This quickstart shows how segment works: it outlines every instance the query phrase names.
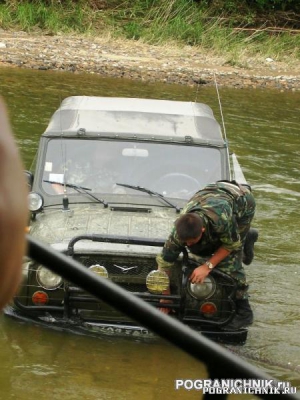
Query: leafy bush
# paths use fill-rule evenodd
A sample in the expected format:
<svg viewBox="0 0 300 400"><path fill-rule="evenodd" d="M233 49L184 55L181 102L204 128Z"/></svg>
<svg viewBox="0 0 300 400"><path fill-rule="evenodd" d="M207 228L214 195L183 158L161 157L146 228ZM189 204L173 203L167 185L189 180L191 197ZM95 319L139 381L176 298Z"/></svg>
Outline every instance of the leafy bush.
<svg viewBox="0 0 300 400"><path fill-rule="evenodd" d="M300 4L299 0L203 0L195 0L200 6L209 7L216 10L221 10L229 12L233 12L237 10L244 12L251 10L256 12L277 11L291 11L296 12L300 11Z"/></svg>
<svg viewBox="0 0 300 400"><path fill-rule="evenodd" d="M299 0L257 0L253 1L251 0L247 0L247 4L250 5L254 3L255 6L259 9L267 11L268 10L296 11L300 10Z"/></svg>

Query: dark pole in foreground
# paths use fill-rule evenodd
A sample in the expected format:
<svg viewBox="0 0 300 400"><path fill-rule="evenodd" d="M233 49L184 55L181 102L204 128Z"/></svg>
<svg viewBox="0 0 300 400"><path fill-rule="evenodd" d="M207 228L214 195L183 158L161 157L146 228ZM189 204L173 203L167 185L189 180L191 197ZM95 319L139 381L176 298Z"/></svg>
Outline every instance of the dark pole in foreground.
<svg viewBox="0 0 300 400"><path fill-rule="evenodd" d="M52 249L28 235L28 253L31 258L42 264L57 274L70 281L129 316L160 336L186 352L198 360L206 364L211 378L226 379L263 379L267 380L274 379L257 368L246 362L222 347L189 328L180 322L162 313L150 305L108 280L99 277L71 258ZM299 397L293 394L276 394L276 399L299 399ZM267 399L269 394L258 396Z"/></svg>

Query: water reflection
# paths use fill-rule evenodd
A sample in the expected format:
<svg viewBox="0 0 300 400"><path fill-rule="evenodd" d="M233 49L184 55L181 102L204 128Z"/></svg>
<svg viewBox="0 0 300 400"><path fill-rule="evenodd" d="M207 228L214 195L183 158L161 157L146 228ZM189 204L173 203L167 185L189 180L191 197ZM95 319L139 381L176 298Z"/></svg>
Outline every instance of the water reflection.
<svg viewBox="0 0 300 400"><path fill-rule="evenodd" d="M300 191L299 167L300 163L299 147L300 143L299 126L300 93L282 93L275 91L220 89L227 132L232 150L236 153L257 199L258 207L254 225L260 230L260 237L256 247L256 257L254 262L247 270L252 302L255 314L255 323L250 329L247 343L244 347L231 349L279 379L290 381L300 389L300 357L299 342L300 320L300 298L298 291L300 255L298 245L298 206ZM172 397L193 399L199 397L199 393L179 393L174 391L174 379L183 378L194 379L202 377L205 372L201 365L172 346L158 342L152 345L126 341L98 340L58 333L1 319L0 326L1 388L3 399L14 398L22 400L38 394L40 399L57 398L76 399L160 399ZM77 75L59 72L0 69L0 92L7 100L11 114L14 128L26 167L31 165L38 143L39 136L45 128L50 116L63 98L72 95L91 95L159 98L195 101L197 89L173 85L137 83L123 79L103 79L94 75ZM200 87L196 100L210 104L220 122L220 114L215 89Z"/></svg>

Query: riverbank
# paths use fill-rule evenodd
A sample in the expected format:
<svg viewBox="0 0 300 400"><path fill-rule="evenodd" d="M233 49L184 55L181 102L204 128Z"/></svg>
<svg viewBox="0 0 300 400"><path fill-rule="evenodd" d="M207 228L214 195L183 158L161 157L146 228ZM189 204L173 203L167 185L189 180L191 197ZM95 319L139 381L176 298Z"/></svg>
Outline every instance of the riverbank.
<svg viewBox="0 0 300 400"><path fill-rule="evenodd" d="M63 36L55 36L39 34L28 34L24 32L9 32L0 30L0 67L15 67L45 70L52 70L69 71L75 73L92 73L112 77L121 77L148 82L164 82L174 84L193 85L197 82L202 85L214 85L214 77L215 75L219 86L239 88L271 88L283 91L288 90L296 91L300 90L300 65L296 62L282 63L270 58L262 59L247 59L238 61L239 66L228 65L225 58L219 57L201 52L198 48L190 46L180 47L172 44L167 46L155 46L136 41L115 40L108 37Z"/></svg>

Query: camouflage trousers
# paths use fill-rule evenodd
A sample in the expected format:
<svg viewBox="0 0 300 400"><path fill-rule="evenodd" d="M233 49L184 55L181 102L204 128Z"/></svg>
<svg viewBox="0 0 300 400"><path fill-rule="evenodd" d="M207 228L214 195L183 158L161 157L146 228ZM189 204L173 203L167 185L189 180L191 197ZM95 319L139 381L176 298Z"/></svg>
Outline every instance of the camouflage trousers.
<svg viewBox="0 0 300 400"><path fill-rule="evenodd" d="M246 280L246 274L242 263L243 257L243 246L240 249L231 253L215 267L229 275L235 280L237 284L236 299L248 299L248 290L249 286ZM239 198L236 203L236 209L235 216L241 241L244 244L248 232L250 228L250 225L255 213L255 201L252 193L247 191L247 193ZM208 257L204 258L199 255L190 254L190 257L198 261L205 262Z"/></svg>

